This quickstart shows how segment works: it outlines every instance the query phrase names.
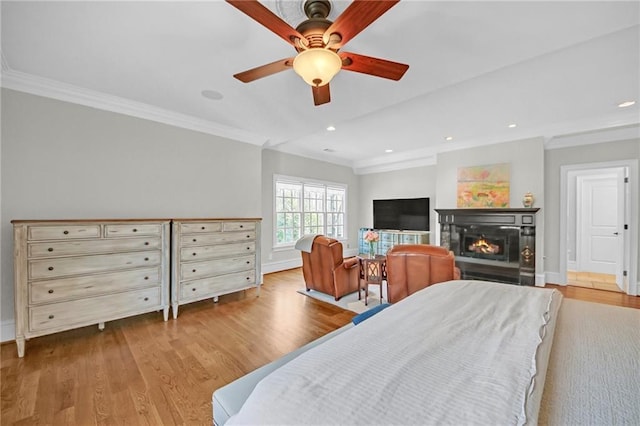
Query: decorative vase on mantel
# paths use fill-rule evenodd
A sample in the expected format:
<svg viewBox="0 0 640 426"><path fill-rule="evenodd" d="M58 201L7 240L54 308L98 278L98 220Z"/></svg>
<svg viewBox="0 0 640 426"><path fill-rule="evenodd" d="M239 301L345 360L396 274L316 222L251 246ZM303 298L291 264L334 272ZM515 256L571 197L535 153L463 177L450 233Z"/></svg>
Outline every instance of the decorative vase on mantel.
<svg viewBox="0 0 640 426"><path fill-rule="evenodd" d="M534 197L532 193L530 192L526 192L523 198L523 205L525 208L529 208L533 207L534 201Z"/></svg>

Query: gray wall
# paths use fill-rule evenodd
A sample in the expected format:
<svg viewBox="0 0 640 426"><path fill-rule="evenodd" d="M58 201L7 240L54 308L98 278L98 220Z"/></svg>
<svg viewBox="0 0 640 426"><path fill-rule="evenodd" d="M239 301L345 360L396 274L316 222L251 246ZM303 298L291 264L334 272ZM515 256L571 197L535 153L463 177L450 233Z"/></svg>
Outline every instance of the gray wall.
<svg viewBox="0 0 640 426"><path fill-rule="evenodd" d="M109 112L4 89L2 93L1 214L2 265L1 280L1 317L4 336L8 322L13 327L13 296L12 229L10 221L14 219L225 217L261 217L261 147L235 142L218 137Z"/></svg>
<svg viewBox="0 0 640 426"><path fill-rule="evenodd" d="M274 194L273 181L275 174L291 176L343 184L347 184L347 233L348 241L343 245L346 253L357 247L358 213L359 209L357 195L359 191L358 177L353 172L351 168L271 150L264 150L262 154L262 201L263 223L262 254L263 273L291 268L301 265L301 257L299 251L292 249L273 249L274 228L273 205Z"/></svg>
<svg viewBox="0 0 640 426"><path fill-rule="evenodd" d="M522 200L523 196L526 192L531 192L535 196L534 206L541 209L536 216L536 285L544 285L544 255L545 205L545 193L544 176L545 172L544 155L544 138L534 138L442 153L437 156L437 175L436 208L457 208L457 171L459 167L463 167L506 163L510 163L510 208L523 208Z"/></svg>
<svg viewBox="0 0 640 426"><path fill-rule="evenodd" d="M545 199L547 224L545 234L546 271L551 274L557 274L561 271L560 262L560 218L562 213L560 209L561 179L561 166L595 163L601 163L613 161L640 159L640 139L633 140L617 141L550 150L545 151ZM636 211L640 211L640 201L637 202ZM640 265L640 250L637 261ZM638 182L635 182L635 188L638 188ZM639 233L636 225L635 233Z"/></svg>
<svg viewBox="0 0 640 426"><path fill-rule="evenodd" d="M432 232L437 225L437 218L434 210L436 201L436 166L423 166L409 169L379 173L368 174L359 176L360 184L360 191L358 195L359 206L358 227L373 227L373 199L430 197L430 228Z"/></svg>

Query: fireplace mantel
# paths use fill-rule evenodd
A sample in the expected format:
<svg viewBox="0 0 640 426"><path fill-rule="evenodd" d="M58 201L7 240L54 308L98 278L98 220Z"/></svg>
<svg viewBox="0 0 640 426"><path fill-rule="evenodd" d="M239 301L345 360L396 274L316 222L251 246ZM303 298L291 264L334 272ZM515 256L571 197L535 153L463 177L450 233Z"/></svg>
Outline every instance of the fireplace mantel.
<svg viewBox="0 0 640 426"><path fill-rule="evenodd" d="M453 252L456 257L456 263L460 270L464 279L483 279L525 285L535 285L535 242L536 214L540 208L496 208L468 209L435 209L439 216L439 221L441 228L441 246L446 247ZM475 233L479 235L491 233L494 237L503 233L510 243L511 250L511 256L504 255L505 261L486 258L482 256L470 255L466 247L467 237ZM512 252L517 249L514 256Z"/></svg>
<svg viewBox="0 0 640 426"><path fill-rule="evenodd" d="M442 224L483 224L492 223L498 225L529 226L535 226L535 216L539 208L466 208L462 209L435 209L439 216L439 222Z"/></svg>

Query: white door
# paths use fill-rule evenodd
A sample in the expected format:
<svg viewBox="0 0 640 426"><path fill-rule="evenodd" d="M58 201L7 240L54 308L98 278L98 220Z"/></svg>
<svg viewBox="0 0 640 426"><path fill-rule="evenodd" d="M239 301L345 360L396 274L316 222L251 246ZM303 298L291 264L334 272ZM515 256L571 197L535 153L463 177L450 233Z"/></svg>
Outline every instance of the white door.
<svg viewBox="0 0 640 426"><path fill-rule="evenodd" d="M578 243L578 270L616 275L616 281L620 289L624 291L623 278L622 274L624 265L623 259L624 247L624 168L609 169L606 174L579 176L577 183L578 207L578 227L577 231Z"/></svg>

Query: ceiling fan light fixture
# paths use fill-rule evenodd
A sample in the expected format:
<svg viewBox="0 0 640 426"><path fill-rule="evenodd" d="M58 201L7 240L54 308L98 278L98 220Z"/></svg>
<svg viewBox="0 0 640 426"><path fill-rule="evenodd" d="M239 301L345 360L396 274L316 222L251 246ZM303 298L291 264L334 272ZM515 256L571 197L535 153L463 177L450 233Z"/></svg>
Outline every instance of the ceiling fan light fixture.
<svg viewBox="0 0 640 426"><path fill-rule="evenodd" d="M329 83L334 76L339 72L342 66L342 60L334 51L323 48L312 48L299 52L293 62L293 70L308 84L316 87L323 86Z"/></svg>

